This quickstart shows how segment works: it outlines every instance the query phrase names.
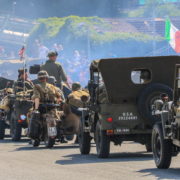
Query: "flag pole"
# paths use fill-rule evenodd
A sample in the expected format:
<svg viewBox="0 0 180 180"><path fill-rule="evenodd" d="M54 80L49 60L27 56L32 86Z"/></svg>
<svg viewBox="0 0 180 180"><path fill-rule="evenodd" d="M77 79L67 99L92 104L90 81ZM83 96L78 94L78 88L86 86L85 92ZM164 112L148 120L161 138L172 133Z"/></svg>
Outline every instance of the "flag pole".
<svg viewBox="0 0 180 180"><path fill-rule="evenodd" d="M23 84L24 82L23 89L23 93L25 96L25 76L26 64L25 51L25 45L24 43L24 47L23 60L23 67L24 75L23 82L24 80Z"/></svg>

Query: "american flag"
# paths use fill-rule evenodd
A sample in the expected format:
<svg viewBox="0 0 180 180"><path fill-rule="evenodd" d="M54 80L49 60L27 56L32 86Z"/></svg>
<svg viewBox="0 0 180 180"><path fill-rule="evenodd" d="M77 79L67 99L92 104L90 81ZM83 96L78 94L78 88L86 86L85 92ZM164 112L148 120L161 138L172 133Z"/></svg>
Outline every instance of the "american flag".
<svg viewBox="0 0 180 180"><path fill-rule="evenodd" d="M19 54L20 58L20 60L23 60L24 56L25 48L24 45L20 50L18 54Z"/></svg>

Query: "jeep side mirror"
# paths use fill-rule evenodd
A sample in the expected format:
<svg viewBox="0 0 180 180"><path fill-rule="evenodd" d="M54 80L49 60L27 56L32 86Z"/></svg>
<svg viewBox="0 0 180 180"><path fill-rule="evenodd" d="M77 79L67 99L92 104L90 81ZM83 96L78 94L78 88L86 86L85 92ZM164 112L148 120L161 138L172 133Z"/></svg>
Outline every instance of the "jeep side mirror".
<svg viewBox="0 0 180 180"><path fill-rule="evenodd" d="M32 66L30 66L29 73L32 74L38 74L38 73L40 70L41 66L37 64L36 64Z"/></svg>

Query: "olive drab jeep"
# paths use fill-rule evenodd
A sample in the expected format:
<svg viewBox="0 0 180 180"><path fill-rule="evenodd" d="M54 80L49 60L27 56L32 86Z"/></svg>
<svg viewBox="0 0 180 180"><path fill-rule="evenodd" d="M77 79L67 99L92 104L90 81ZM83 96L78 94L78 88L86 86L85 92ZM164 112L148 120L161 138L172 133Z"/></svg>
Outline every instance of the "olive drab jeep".
<svg viewBox="0 0 180 180"><path fill-rule="evenodd" d="M152 137L152 144L153 154L156 166L161 169L166 169L170 167L172 157L177 156L180 150L180 64L177 64L175 70L175 78L171 81L174 82L173 101L169 99L168 95L164 94L161 98L161 99L156 100L155 104L154 105L154 115L160 117L161 121L156 123L153 128Z"/></svg>
<svg viewBox="0 0 180 180"><path fill-rule="evenodd" d="M175 64L180 63L180 57L174 56L168 56L164 57L145 57L110 59L103 59L92 62L90 68L90 80L88 86L90 94L90 100L89 104L84 106L82 110L82 116L80 125L79 140L81 154L90 154L91 142L93 138L96 144L97 154L99 158L108 158L110 151L110 142L114 142L115 145L121 145L123 141L132 141L140 143L146 146L147 152L151 151L151 140L152 128L155 123L160 121L160 117L152 115L152 113L154 102L161 97L161 94L167 94L171 100L172 98L172 93Z"/></svg>

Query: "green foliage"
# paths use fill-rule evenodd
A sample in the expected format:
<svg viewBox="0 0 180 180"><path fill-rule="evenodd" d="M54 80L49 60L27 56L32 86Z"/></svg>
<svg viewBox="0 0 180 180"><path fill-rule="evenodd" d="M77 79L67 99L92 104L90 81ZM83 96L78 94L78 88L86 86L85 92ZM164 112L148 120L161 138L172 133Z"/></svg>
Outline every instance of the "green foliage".
<svg viewBox="0 0 180 180"><path fill-rule="evenodd" d="M39 39L42 41L48 41L52 39L60 39L62 43L67 43L75 41L86 41L87 43L87 39L88 37L91 42L91 43L95 45L98 44L111 43L115 41L126 40L131 41L129 40L138 41L142 41L144 42L151 41L155 38L151 36L146 34L140 33L132 33L112 32L111 29L111 25L104 20L104 19L97 17L84 17L74 16L71 16L62 18L53 17L45 19L40 19L38 20L39 24L35 27L31 34L30 38L33 37L33 39ZM157 37L156 38L157 41L161 41L162 39L163 38Z"/></svg>
<svg viewBox="0 0 180 180"><path fill-rule="evenodd" d="M100 44L111 43L115 41L126 41L126 42L130 41L134 41L145 42L145 43L149 41L155 40L158 41L162 41L163 39L163 38L156 36L158 37L152 38L154 37L143 33L133 33L111 32L106 32L103 34L93 34L91 37L93 45L94 44Z"/></svg>
<svg viewBox="0 0 180 180"><path fill-rule="evenodd" d="M55 37L63 26L65 24L66 18L62 18L52 17L54 18L50 17L52 18L43 19L39 19L38 22L38 23L46 25L45 26L45 30L44 34L41 34L41 36L48 38Z"/></svg>
<svg viewBox="0 0 180 180"><path fill-rule="evenodd" d="M180 16L180 14L179 7L171 3L164 3L164 0L147 0L147 1L146 5L130 12L129 12L128 16L131 17L151 17L155 16L157 17L174 16Z"/></svg>

